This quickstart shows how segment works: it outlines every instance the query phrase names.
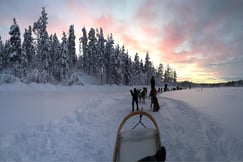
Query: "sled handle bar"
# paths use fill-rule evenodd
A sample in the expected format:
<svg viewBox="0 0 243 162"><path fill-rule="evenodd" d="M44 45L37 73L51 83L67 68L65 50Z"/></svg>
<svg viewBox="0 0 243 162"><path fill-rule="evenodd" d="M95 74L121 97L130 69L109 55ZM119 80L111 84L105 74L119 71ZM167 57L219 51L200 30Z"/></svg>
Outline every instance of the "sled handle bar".
<svg viewBox="0 0 243 162"><path fill-rule="evenodd" d="M143 115L147 117L151 120L155 127L158 131L159 133L159 128L155 120L152 116L152 115L149 114L149 113L142 111L135 111L137 112L133 112L129 114L124 118L119 126L117 132L117 134L118 136L123 126L126 122L127 120L134 116L139 115Z"/></svg>
<svg viewBox="0 0 243 162"><path fill-rule="evenodd" d="M160 138L160 134L159 128L154 118L149 113L142 111L135 111L137 112L133 112L129 114L126 116L125 117L122 121L118 128L116 136L116 142L114 151L113 156L113 162L116 162L116 157L117 159L116 154L117 154L119 145L117 141L119 137L120 133L121 130L123 126L126 122L127 120L134 116L139 115L143 115L150 119L154 125L157 131L158 135L159 139ZM158 145L161 146L161 142L160 139L158 141Z"/></svg>

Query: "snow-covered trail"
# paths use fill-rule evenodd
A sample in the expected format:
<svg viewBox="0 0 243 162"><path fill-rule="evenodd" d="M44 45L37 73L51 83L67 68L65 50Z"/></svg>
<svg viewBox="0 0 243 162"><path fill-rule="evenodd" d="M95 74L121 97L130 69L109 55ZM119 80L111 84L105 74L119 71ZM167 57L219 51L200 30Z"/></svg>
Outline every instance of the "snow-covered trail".
<svg viewBox="0 0 243 162"><path fill-rule="evenodd" d="M18 95L15 99L16 92L22 95L23 98L27 98L31 101L38 98L45 102L44 111L37 108L31 108L35 104L22 105L22 108L29 110L33 117L24 122L21 128L0 136L0 161L102 161L112 161L116 132L121 121L131 110L131 97L129 91L132 87L102 86L67 87L68 88L58 87L38 88L34 85L35 89L30 85L29 89L25 87L18 89L0 88L1 104L7 106L12 102L21 104L18 99ZM189 104L185 101L178 100L170 94L164 93L158 97L161 108L159 112L151 112L149 111L150 101L146 98L146 104L140 103L140 107L144 107L144 111L148 111L153 115L159 126L161 135L161 140L167 150L167 161L236 161L243 160L243 143L241 138L232 134L219 122L207 114L197 110L194 106ZM1 116L13 114L1 106ZM16 104L12 104L12 109L17 113L21 113ZM126 126L131 128L139 119L134 119ZM45 121L34 120L40 116L44 117ZM8 123L1 124L7 127ZM179 92L170 92L176 94Z"/></svg>
<svg viewBox="0 0 243 162"><path fill-rule="evenodd" d="M160 126L161 136L163 142L167 149L167 159L170 161L237 161L243 159L243 143L242 139L233 136L218 123L217 123L206 115L197 111L186 103L181 101L164 97L160 97L160 104L164 104L164 107L160 110L160 114L156 114L156 119Z"/></svg>
<svg viewBox="0 0 243 162"><path fill-rule="evenodd" d="M111 161L117 127L122 119L130 110L131 97L126 94L129 94L127 88L123 91L121 87L115 88L115 93L108 93L113 89L110 90L105 87L101 88L93 87L88 88L84 88L85 93L75 94L80 97L78 101L79 105L75 104L69 104L76 108L70 107L69 112L64 111L64 116L60 117L60 112L58 120L54 114L54 120L50 120L50 114L47 121L36 124L36 119L32 124L28 124L20 130L4 137L0 138L0 160L31 161L77 161ZM44 107L45 109L49 108L50 113L53 113L52 107L54 103ZM47 98L55 97L55 93L51 93L47 92ZM59 101L67 98L59 94L59 95ZM45 112L39 115L44 116L48 116L48 111ZM32 115L38 117L38 110L37 114ZM61 111L65 109L65 105ZM31 113L36 113L35 110ZM58 111L55 107L54 110Z"/></svg>

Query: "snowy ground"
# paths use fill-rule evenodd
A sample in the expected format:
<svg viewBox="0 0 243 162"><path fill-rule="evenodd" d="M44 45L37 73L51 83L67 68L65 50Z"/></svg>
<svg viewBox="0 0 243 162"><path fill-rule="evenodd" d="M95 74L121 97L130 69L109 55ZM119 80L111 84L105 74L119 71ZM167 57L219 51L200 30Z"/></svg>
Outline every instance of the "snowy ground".
<svg viewBox="0 0 243 162"><path fill-rule="evenodd" d="M77 86L68 87L39 84L31 84L27 85L19 83L14 84L0 85L0 161L111 161L113 152L117 128L124 116L128 114L131 110L131 97L128 91L134 87L116 86L97 86L93 85ZM150 112L156 120L160 128L161 140L167 150L167 161L243 161L243 132L240 125L243 121L243 88L222 88L200 89L196 89L168 92L159 95L158 99L162 109L158 113ZM140 103L140 107L144 107L145 111L149 111L149 100L147 99L145 104Z"/></svg>

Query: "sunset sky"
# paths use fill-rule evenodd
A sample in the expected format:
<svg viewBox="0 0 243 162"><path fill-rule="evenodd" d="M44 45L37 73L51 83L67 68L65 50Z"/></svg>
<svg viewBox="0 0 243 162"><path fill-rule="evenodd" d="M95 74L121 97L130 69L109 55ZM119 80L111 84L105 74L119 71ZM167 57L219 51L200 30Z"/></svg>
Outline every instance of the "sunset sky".
<svg viewBox="0 0 243 162"><path fill-rule="evenodd" d="M48 14L48 24L47 29L49 34L57 33L58 37L61 38L62 32L68 32L70 25L74 24L77 43L82 34L81 30L84 26L88 32L91 27L96 28L102 27L104 31L105 36L112 33L116 44L124 45L132 57L138 52L140 58L144 60L147 50L149 53L152 61L156 67L161 63L165 65L170 64L177 72L178 76L178 80L185 80L204 83L207 82L214 83L224 81L243 79L243 0L0 0L0 32L3 42L11 37L8 35L9 29L13 22L13 17L15 17L23 35L25 28L37 21L41 13L41 9L44 5ZM76 47L78 50L78 43Z"/></svg>

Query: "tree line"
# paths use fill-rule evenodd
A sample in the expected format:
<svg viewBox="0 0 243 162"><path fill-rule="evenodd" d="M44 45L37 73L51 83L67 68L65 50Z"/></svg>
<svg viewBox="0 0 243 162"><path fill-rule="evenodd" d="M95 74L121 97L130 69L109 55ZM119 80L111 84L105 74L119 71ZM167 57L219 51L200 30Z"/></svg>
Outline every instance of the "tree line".
<svg viewBox="0 0 243 162"><path fill-rule="evenodd" d="M15 18L13 18L13 23L10 27L9 36L10 34L10 39L3 43L0 36L0 74L6 74L14 76L20 79L24 82L51 83L73 84L76 80L80 79L80 72L84 72L95 77L100 79L100 84L135 85L142 85L149 84L149 80L153 76L160 82L176 82L177 78L177 74L175 70L168 65L166 67L161 63L156 70L147 52L144 62L136 52L134 59L132 59L125 47L115 43L115 42L111 33L105 39L102 27L98 29L91 28L88 33L85 27L82 28L82 35L79 39L79 57L77 57L76 46L75 41L76 37L74 33L74 25L70 25L68 33L63 32L61 40L60 42L56 34L49 35L47 31L48 17L44 7L43 7L39 19L30 26L24 30L23 38L23 42L21 42L21 35L19 26Z"/></svg>

